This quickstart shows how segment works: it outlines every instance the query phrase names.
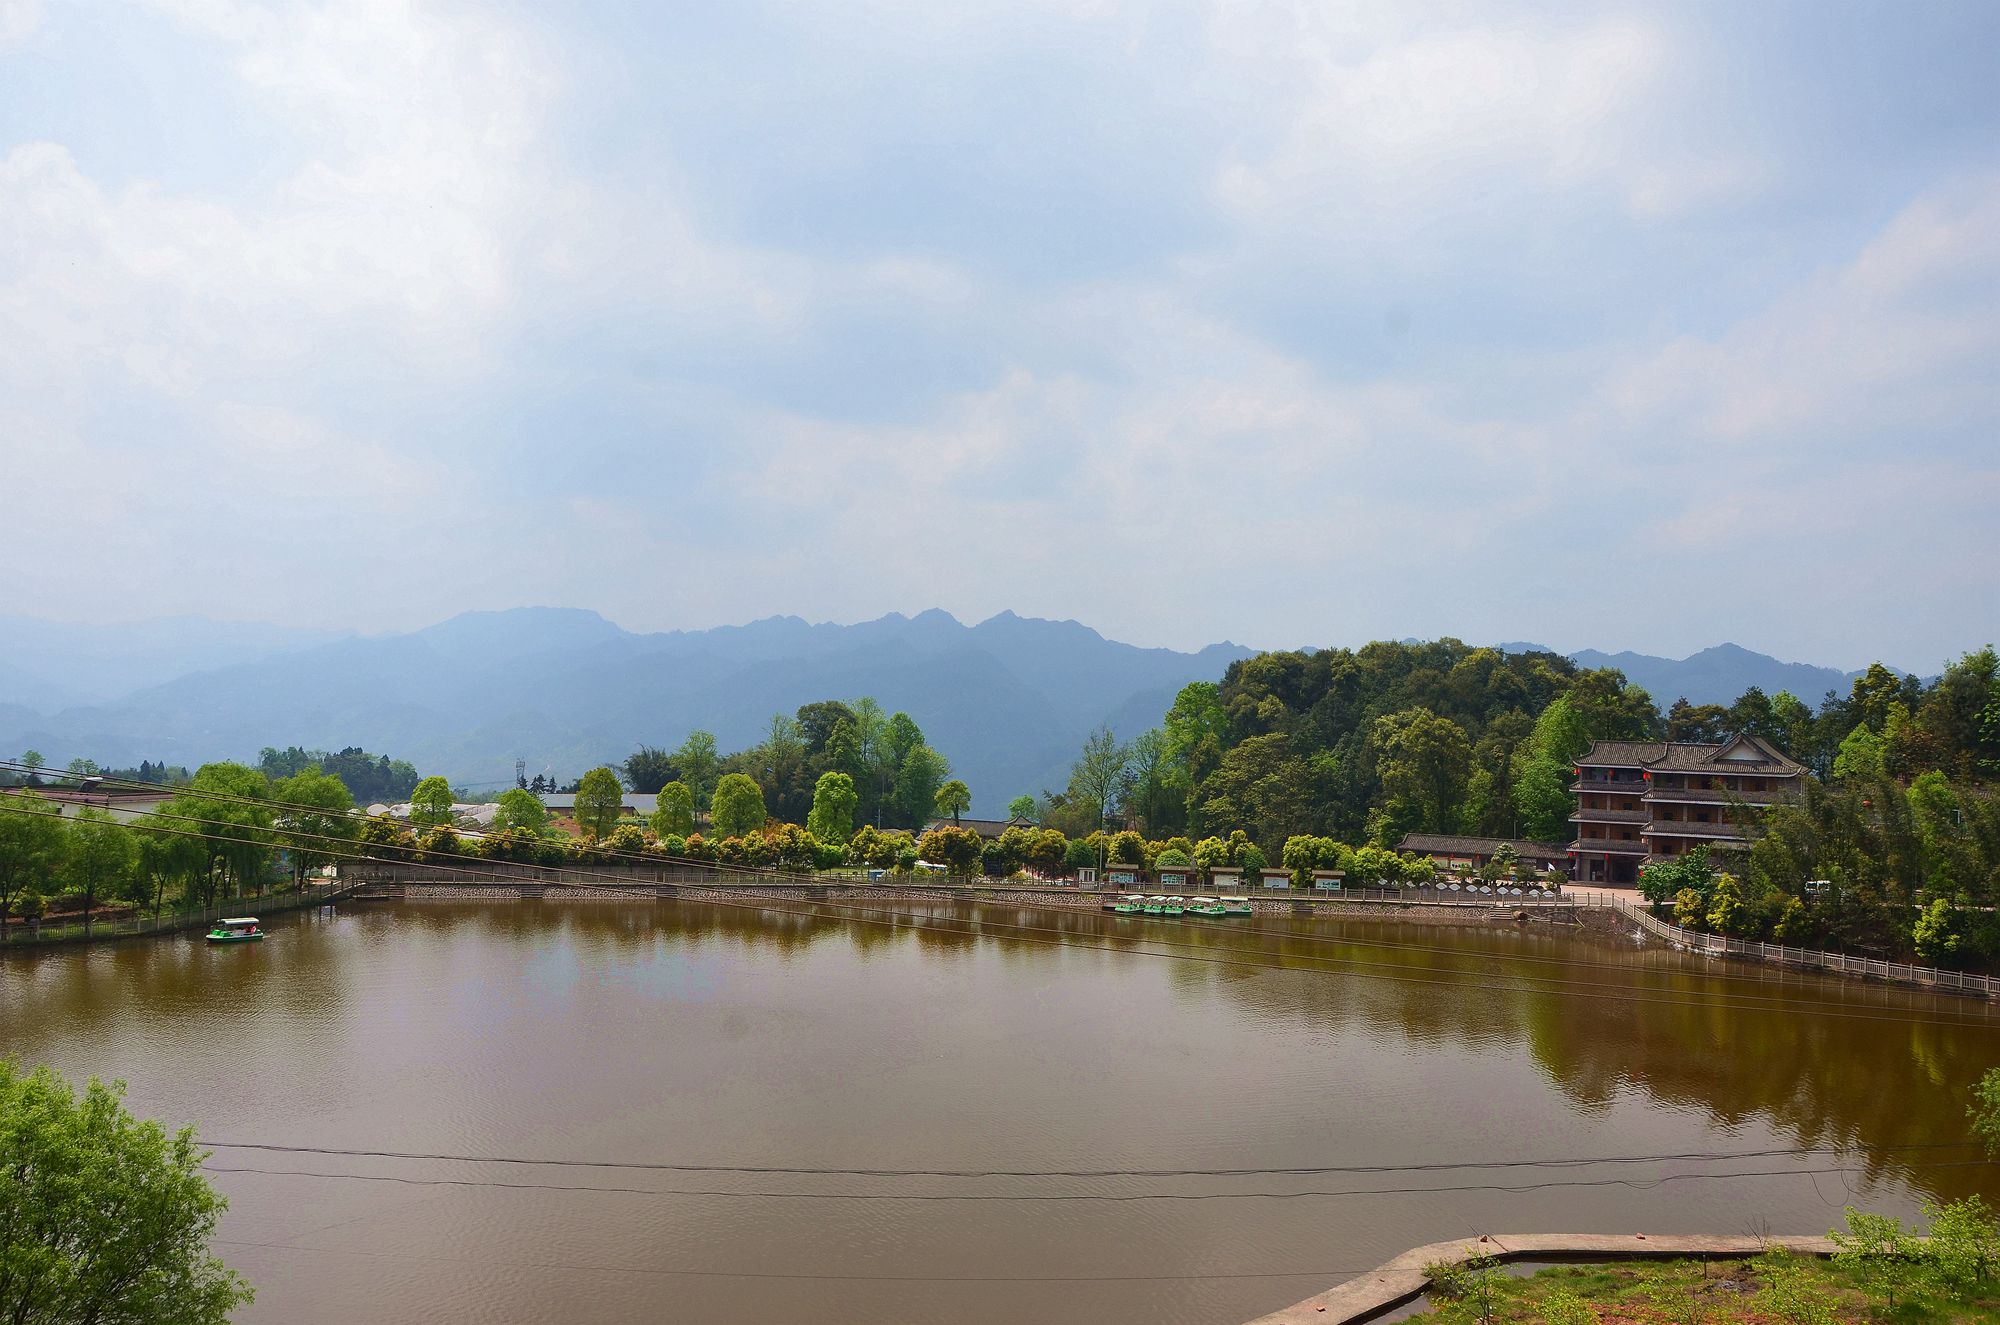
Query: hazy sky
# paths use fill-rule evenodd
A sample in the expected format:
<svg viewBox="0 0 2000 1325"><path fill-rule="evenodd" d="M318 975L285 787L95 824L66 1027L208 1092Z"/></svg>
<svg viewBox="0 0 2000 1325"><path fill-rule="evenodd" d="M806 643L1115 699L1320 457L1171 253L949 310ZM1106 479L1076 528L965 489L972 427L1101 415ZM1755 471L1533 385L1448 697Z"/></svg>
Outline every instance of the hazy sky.
<svg viewBox="0 0 2000 1325"><path fill-rule="evenodd" d="M1090 0L494 4L380 0L0 0L0 532L10 548L0 610L101 621L180 612L375 629L416 626L471 606L587 605L634 629L707 626L781 612L841 621L925 608L1074 617L1135 643L1333 644L1418 634L1681 653L1725 639L1816 663L1934 665L2000 633L2000 5L1956 4L1136 4Z"/></svg>

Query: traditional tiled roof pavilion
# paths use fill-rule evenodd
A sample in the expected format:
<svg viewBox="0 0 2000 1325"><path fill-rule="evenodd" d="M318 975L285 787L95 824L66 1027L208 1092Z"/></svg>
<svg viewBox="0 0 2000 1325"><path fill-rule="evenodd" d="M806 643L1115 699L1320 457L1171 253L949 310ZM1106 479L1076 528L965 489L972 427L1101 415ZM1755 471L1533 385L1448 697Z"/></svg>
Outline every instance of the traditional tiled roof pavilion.
<svg viewBox="0 0 2000 1325"><path fill-rule="evenodd" d="M1807 770L1755 735L1739 734L1717 745L1658 741L1597 741L1576 763L1577 810L1571 817L1579 832L1569 848L1572 878L1586 882L1631 883L1644 863L1680 855L1703 843L1723 849L1741 849L1748 844L1736 811L1744 807L1762 809L1796 795Z"/></svg>

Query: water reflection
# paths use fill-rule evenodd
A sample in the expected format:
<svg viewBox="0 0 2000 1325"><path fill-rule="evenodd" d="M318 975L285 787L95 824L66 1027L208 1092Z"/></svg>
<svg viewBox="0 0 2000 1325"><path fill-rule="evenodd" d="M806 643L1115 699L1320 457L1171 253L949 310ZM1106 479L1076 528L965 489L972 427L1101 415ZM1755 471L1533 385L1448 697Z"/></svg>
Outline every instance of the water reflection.
<svg viewBox="0 0 2000 1325"><path fill-rule="evenodd" d="M2000 1025L1972 1003L1731 966L1536 928L1455 929L1349 921L1171 924L1077 912L939 903L897 909L606 902L496 906L442 902L367 906L281 920L268 943L218 950L186 938L0 960L0 1052L131 1080L135 1106L221 1137L354 1147L750 1164L1091 1168L1405 1166L1381 1175L940 1183L787 1178L865 1193L1124 1194L1339 1190L1353 1195L1286 1200L893 1204L397 1187L286 1176L228 1175L229 1234L263 1292L250 1320L658 1318L667 1303L687 1319L1240 1321L1413 1244L1475 1230L1595 1227L1824 1229L1849 1193L1892 1211L1978 1189L1990 1173L1928 1146L1961 1140L1968 1087L2000 1054ZM1839 1151L1749 1168L1860 1167L1860 1174L1501 1192L1523 1180L1490 1162L1782 1148ZM1683 1162L1529 1173L1646 1183L1704 1167ZM520 1178L485 1168L353 1160L347 1172ZM847 1277L801 1284L739 1277L775 1267ZM997 1282L1036 1276L1128 1276L1116 1283ZM1163 1269L1273 1278L1157 1279ZM623 1174L624 1183L671 1189L677 1178ZM750 1192L765 1178L704 1178ZM931 1280L984 1275L976 1291Z"/></svg>

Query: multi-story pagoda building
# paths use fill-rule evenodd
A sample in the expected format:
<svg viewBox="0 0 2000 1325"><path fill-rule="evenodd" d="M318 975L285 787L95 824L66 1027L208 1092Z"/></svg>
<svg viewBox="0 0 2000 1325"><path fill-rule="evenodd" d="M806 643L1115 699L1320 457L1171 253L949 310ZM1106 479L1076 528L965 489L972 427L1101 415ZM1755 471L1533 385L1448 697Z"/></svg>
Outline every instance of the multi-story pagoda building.
<svg viewBox="0 0 2000 1325"><path fill-rule="evenodd" d="M1571 878L1579 883L1632 884L1645 863L1676 857L1704 843L1720 850L1747 848L1743 810L1764 808L1797 795L1806 769L1754 736L1738 735L1720 744L1598 740L1576 763L1576 839L1568 848Z"/></svg>

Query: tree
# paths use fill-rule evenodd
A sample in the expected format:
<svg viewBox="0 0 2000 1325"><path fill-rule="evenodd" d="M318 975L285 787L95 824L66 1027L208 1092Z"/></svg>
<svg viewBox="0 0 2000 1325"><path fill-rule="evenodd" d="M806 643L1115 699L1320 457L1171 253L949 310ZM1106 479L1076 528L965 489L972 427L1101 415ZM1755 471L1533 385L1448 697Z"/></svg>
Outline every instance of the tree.
<svg viewBox="0 0 2000 1325"><path fill-rule="evenodd" d="M1942 965L1957 953L1961 942L1957 913L1946 898L1938 897L1933 899L1920 913L1913 926L1912 943L1918 955L1932 965Z"/></svg>
<svg viewBox="0 0 2000 1325"><path fill-rule="evenodd" d="M672 836L686 837L693 833L695 824L695 801L693 791L686 782L672 781L661 787L656 795L656 807L650 823L655 835L662 839Z"/></svg>
<svg viewBox="0 0 2000 1325"><path fill-rule="evenodd" d="M39 772L45 765L45 757L38 751L30 749L25 751L18 762L24 767L26 784L30 787L40 785Z"/></svg>
<svg viewBox="0 0 2000 1325"><path fill-rule="evenodd" d="M1724 873L1716 877L1712 891L1707 901L1706 920L1709 928L1718 933L1730 936L1744 936L1755 923L1755 913L1745 904L1740 886L1734 876Z"/></svg>
<svg viewBox="0 0 2000 1325"><path fill-rule="evenodd" d="M1923 1246L1895 1217L1865 1213L1850 1205L1845 1210L1848 1232L1833 1231L1828 1235L1838 1249L1832 1259L1836 1266L1853 1271L1869 1291L1883 1298L1893 1315L1899 1295L1906 1300L1920 1290Z"/></svg>
<svg viewBox="0 0 2000 1325"><path fill-rule="evenodd" d="M81 898L85 936L90 934L95 904L107 894L115 895L130 877L136 862L136 848L130 831L99 809L84 809L70 822L60 876L70 892Z"/></svg>
<svg viewBox="0 0 2000 1325"><path fill-rule="evenodd" d="M301 886L307 871L345 855L342 845L359 838L360 822L354 814L354 799L344 783L313 765L278 782L272 792L279 807L274 817L278 838L290 860L295 887Z"/></svg>
<svg viewBox="0 0 2000 1325"><path fill-rule="evenodd" d="M763 826L767 813L762 790L754 780L742 773L731 773L721 777L716 784L711 801L711 826L715 835L722 838L735 837L754 832Z"/></svg>
<svg viewBox="0 0 2000 1325"><path fill-rule="evenodd" d="M55 872L65 841L59 808L31 790L7 795L0 805L0 918L4 916L15 899L39 881L45 883Z"/></svg>
<svg viewBox="0 0 2000 1325"><path fill-rule="evenodd" d="M954 779L944 783L935 794L934 801L935 810L940 817L950 817L955 827L959 824L960 816L971 806L970 793L966 783L961 780Z"/></svg>
<svg viewBox="0 0 2000 1325"><path fill-rule="evenodd" d="M1880 781L1886 774L1886 743L1881 736L1863 726L1856 726L1840 743L1832 765L1832 776L1839 781L1851 780L1865 782Z"/></svg>
<svg viewBox="0 0 2000 1325"><path fill-rule="evenodd" d="M445 777L433 775L422 779L413 790L410 805L410 823L424 827L448 825L453 821L454 795Z"/></svg>
<svg viewBox="0 0 2000 1325"><path fill-rule="evenodd" d="M906 751L895 776L894 795L897 817L904 826L919 827L933 814L939 790L950 774L949 765L941 753L921 742Z"/></svg>
<svg viewBox="0 0 2000 1325"><path fill-rule="evenodd" d="M1681 856L1649 865L1642 869L1638 882L1639 891L1647 901L1657 904L1676 900L1683 891L1693 891L1705 901L1714 883L1717 871L1710 861L1708 845L1702 844Z"/></svg>
<svg viewBox="0 0 2000 1325"><path fill-rule="evenodd" d="M812 806L806 827L813 836L823 842L846 843L854 835L854 816L859 799L851 776L845 772L831 771L820 774L815 784Z"/></svg>
<svg viewBox="0 0 2000 1325"><path fill-rule="evenodd" d="M26 1074L0 1059L0 1171L8 1175L0 1187L0 1319L17 1322L115 1322L119 1325L224 1325L234 1308L251 1300L250 1286L209 1253L208 1245L225 1204L200 1171L205 1156L187 1128L170 1137L156 1122L134 1120L122 1105L122 1084L109 1087L92 1078L80 1099L64 1079L47 1067Z"/></svg>
<svg viewBox="0 0 2000 1325"><path fill-rule="evenodd" d="M697 809L708 806L717 783L720 763L715 737L706 730L694 730L672 756L673 764L694 795Z"/></svg>
<svg viewBox="0 0 2000 1325"><path fill-rule="evenodd" d="M516 829L538 834L545 826L548 818L546 807L538 795L521 788L512 788L500 795L493 821L493 830L502 833Z"/></svg>
<svg viewBox="0 0 2000 1325"><path fill-rule="evenodd" d="M1084 806L1091 816L1091 827L1101 829L1104 825L1108 811L1122 793L1125 785L1130 755L1129 749L1117 741L1107 724L1093 732L1086 740L1080 757L1072 767L1068 788L1070 797Z"/></svg>
<svg viewBox="0 0 2000 1325"><path fill-rule="evenodd" d="M1464 792L1471 765L1471 745L1464 730L1454 722L1420 706L1377 719L1372 736L1378 751L1378 772L1385 790L1392 797L1402 797L1421 809L1421 826L1429 831L1447 831L1451 813Z"/></svg>
<svg viewBox="0 0 2000 1325"><path fill-rule="evenodd" d="M1012 799L1007 806L1007 812L1010 819L1031 823L1039 821L1037 800L1031 795L1023 794Z"/></svg>
<svg viewBox="0 0 2000 1325"><path fill-rule="evenodd" d="M575 797L575 816L579 826L588 837L603 840L609 838L623 812L625 791L614 770L607 766L601 766L588 772L580 779Z"/></svg>
<svg viewBox="0 0 2000 1325"><path fill-rule="evenodd" d="M953 875L969 875L981 859L984 843L977 833L958 827L947 826L938 828L924 834L918 845L922 860L942 865Z"/></svg>
<svg viewBox="0 0 2000 1325"><path fill-rule="evenodd" d="M260 882L269 863L273 814L269 803L271 788L267 777L257 769L227 761L202 765L187 784L153 816L149 826L173 827L201 836L206 857L201 877L204 902L212 901L218 888L227 887L239 893L246 887Z"/></svg>
<svg viewBox="0 0 2000 1325"><path fill-rule="evenodd" d="M673 756L666 751L642 744L623 764L625 779L633 792L640 794L654 794L677 775Z"/></svg>
<svg viewBox="0 0 2000 1325"><path fill-rule="evenodd" d="M1169 757L1169 740L1161 729L1148 729L1131 743L1128 778L1124 797L1125 807L1147 833L1162 836L1179 829L1186 821L1188 787L1179 777L1177 767Z"/></svg>

